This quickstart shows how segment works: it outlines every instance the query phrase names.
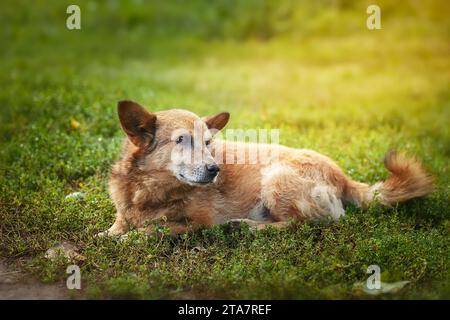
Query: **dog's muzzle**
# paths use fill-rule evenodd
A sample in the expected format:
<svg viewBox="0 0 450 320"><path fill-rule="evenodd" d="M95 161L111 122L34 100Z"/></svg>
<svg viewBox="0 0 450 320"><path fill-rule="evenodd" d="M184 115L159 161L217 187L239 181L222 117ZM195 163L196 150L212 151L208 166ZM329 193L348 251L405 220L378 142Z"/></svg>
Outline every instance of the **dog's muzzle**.
<svg viewBox="0 0 450 320"><path fill-rule="evenodd" d="M196 179L195 180L196 183L204 184L211 183L214 181L218 174L220 170L220 168L215 164L207 164L204 169L198 170L198 171L195 175Z"/></svg>
<svg viewBox="0 0 450 320"><path fill-rule="evenodd" d="M206 164L208 165L201 166L194 169L189 173L181 173L180 176L182 179L189 183L196 184L208 184L214 182L219 173L220 169L217 164Z"/></svg>

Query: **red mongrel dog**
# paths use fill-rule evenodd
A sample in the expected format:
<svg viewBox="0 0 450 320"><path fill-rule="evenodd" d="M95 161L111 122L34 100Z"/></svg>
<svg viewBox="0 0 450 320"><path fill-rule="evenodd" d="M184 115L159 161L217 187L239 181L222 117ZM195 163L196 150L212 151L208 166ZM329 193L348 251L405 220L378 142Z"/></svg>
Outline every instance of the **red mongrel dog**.
<svg viewBox="0 0 450 320"><path fill-rule="evenodd" d="M329 158L310 150L294 149L277 145L258 144L211 140L214 133L224 128L230 118L227 112L202 119L188 111L177 109L151 113L136 103L129 101L120 101L118 107L120 122L128 138L124 145L121 159L113 166L110 184L110 193L117 210L116 220L112 227L101 234L123 235L132 227L152 233L154 226L151 222L158 221L176 233L182 233L200 226L222 223L235 219L243 220L254 226L282 225L290 219L304 220L329 216L336 220L344 214L343 203L348 202L363 206L376 199L383 204L388 205L427 195L433 188L432 179L416 160L392 153L386 155L385 166L392 173L387 179L372 186L352 180ZM244 154L246 160L258 153L260 159L255 163L236 163L237 154ZM266 152L266 157L262 160L261 151Z"/></svg>

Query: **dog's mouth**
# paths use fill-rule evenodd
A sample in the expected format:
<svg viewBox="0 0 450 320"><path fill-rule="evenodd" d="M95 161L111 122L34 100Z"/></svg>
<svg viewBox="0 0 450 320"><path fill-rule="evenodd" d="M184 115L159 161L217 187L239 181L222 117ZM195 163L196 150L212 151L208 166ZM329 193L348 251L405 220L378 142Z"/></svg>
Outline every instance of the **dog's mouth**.
<svg viewBox="0 0 450 320"><path fill-rule="evenodd" d="M217 179L218 174L212 178L208 178L200 180L193 180L189 179L182 174L180 172L177 176L178 180L179 180L186 183L190 185L197 186L203 186L214 183Z"/></svg>

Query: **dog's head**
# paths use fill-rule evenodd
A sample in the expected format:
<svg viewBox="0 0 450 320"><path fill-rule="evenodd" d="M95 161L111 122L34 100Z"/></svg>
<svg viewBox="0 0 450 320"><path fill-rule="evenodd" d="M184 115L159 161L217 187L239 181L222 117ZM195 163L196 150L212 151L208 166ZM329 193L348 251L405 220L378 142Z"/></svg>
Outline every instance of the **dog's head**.
<svg viewBox="0 0 450 320"><path fill-rule="evenodd" d="M213 136L226 125L229 119L229 113L223 112L213 116L201 118L189 111L177 109L158 112L149 112L137 103L130 101L120 101L118 105L118 112L121 125L131 142L143 158L139 165L145 170L166 170L181 182L193 185L205 185L215 181L220 171L218 164L214 161L213 154L214 147L212 141Z"/></svg>

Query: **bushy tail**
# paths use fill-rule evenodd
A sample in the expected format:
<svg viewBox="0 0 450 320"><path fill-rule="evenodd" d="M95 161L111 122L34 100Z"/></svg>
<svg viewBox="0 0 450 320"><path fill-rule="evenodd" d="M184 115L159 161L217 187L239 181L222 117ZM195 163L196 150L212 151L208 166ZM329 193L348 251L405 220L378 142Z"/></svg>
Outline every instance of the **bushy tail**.
<svg viewBox="0 0 450 320"><path fill-rule="evenodd" d="M415 198L426 196L432 192L434 188L433 183L433 179L423 168L420 162L414 158L408 157L403 154L399 154L395 152L388 152L385 157L384 162L385 166L392 174L385 180L377 183L372 186L351 180L349 180L346 190L346 199L358 205L366 205L373 201L378 201L383 204L387 205L391 205L409 200Z"/></svg>

